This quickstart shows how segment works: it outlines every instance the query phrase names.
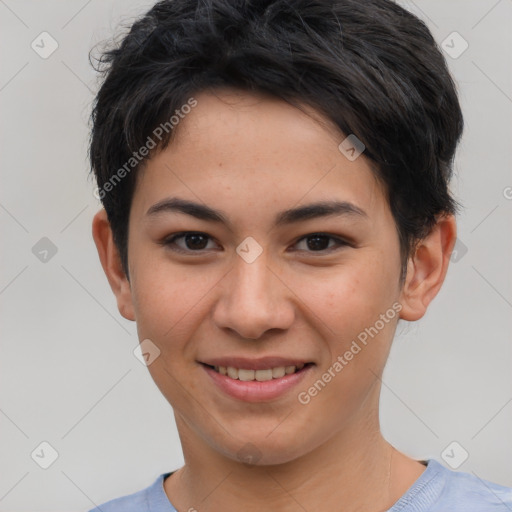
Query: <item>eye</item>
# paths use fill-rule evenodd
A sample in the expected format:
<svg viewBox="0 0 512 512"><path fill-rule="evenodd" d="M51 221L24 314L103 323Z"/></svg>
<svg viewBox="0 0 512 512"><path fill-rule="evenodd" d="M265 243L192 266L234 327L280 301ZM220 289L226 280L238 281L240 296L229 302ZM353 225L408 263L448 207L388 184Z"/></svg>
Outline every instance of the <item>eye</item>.
<svg viewBox="0 0 512 512"><path fill-rule="evenodd" d="M304 245L310 250L305 252L331 252L337 248L350 245L349 243L337 237L332 236L328 234L320 233L314 233L305 236L300 239L296 242L296 245L304 241L309 241ZM334 246L329 247L329 241L334 241Z"/></svg>
<svg viewBox="0 0 512 512"><path fill-rule="evenodd" d="M168 237L161 242L162 245L169 247L174 251L182 253L189 253L194 252L199 253L202 251L212 249L207 247L208 241L214 239L205 233L199 232L181 232ZM298 245L304 241L306 249L299 249L299 251L320 253L321 252L330 252L338 248L351 245L342 239L328 234L320 233L313 233L302 237L294 244ZM183 241L182 245L177 244L178 239ZM330 241L334 242L334 246L329 246Z"/></svg>
<svg viewBox="0 0 512 512"><path fill-rule="evenodd" d="M167 238L161 242L163 246L168 246L174 251L183 253L198 252L205 249L207 240L212 238L208 235L200 232L182 232L184 233L179 233ZM176 240L183 239L185 247L177 245Z"/></svg>

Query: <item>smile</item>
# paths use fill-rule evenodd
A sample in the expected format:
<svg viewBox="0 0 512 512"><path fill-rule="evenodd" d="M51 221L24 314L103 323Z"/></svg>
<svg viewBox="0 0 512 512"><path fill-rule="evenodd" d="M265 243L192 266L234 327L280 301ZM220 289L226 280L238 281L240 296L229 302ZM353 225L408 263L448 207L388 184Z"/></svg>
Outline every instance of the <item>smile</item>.
<svg viewBox="0 0 512 512"><path fill-rule="evenodd" d="M288 396L291 391L298 386L315 367L315 363L306 363L295 361L296 364L279 364L283 359L279 360L269 361L250 362L241 360L237 362L233 359L229 362L233 365L239 364L241 366L226 366L227 360L222 366L219 361L214 364L203 363L200 365L204 370L207 376L214 385L214 389L218 390L224 395L246 402L263 402L280 399ZM253 366L253 368L248 369L243 366ZM254 366L260 366L260 368L254 368Z"/></svg>
<svg viewBox="0 0 512 512"><path fill-rule="evenodd" d="M247 381L255 381L262 382L281 378L287 375L293 374L305 367L304 363L297 366L292 365L288 366L282 366L266 369L257 370L237 368L229 366L228 367L222 366L217 366L211 367L217 372L234 380Z"/></svg>

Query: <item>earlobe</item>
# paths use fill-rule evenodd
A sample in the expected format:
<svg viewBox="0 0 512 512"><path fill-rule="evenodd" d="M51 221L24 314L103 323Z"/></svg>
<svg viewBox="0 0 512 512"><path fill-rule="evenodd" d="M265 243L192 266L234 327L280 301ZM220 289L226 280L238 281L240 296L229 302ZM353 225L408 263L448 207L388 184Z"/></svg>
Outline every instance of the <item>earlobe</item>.
<svg viewBox="0 0 512 512"><path fill-rule="evenodd" d="M112 232L105 209L102 209L95 214L92 225L92 233L97 249L100 261L111 288L116 297L119 311L123 317L129 320L135 320L135 315L132 300L130 284L122 267L120 255L114 242Z"/></svg>
<svg viewBox="0 0 512 512"><path fill-rule="evenodd" d="M413 253L408 260L407 273L400 300L402 307L400 318L409 321L414 321L423 317L430 303L438 293L444 281L448 269L450 258L456 239L456 222L453 215L445 215L440 217L428 235L418 243Z"/></svg>

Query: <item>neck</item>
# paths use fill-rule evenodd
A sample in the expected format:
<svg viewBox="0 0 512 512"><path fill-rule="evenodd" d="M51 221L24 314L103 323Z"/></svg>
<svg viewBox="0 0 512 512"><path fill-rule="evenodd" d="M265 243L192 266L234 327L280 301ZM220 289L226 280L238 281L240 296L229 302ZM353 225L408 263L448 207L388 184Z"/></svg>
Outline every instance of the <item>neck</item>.
<svg viewBox="0 0 512 512"><path fill-rule="evenodd" d="M363 423L347 427L310 452L286 463L262 466L245 464L219 454L194 433L178 416L177 423L185 458L185 466L165 481L164 486L169 499L178 510L198 510L202 512L239 509L249 512L265 509L285 511L295 511L300 507L306 510L339 510L341 504L344 511L350 512L386 510L392 506L424 470L424 466L395 450L381 435L377 416Z"/></svg>

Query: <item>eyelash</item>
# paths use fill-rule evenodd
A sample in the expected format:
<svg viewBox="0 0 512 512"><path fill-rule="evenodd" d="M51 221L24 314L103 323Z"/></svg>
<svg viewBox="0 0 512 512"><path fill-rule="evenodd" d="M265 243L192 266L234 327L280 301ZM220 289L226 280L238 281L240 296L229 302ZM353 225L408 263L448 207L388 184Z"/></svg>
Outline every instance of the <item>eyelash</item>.
<svg viewBox="0 0 512 512"><path fill-rule="evenodd" d="M195 250L197 251L183 249L175 245L175 241L189 235L200 235L212 240L214 239L207 234L202 232L189 231L177 233L166 238L160 242L163 246L168 247L173 251L184 254L197 253L201 254L208 249ZM321 255L329 254L335 250L348 246L352 246L352 244L338 237L325 233L313 233L305 235L296 241L294 245L306 239L314 237L324 237L333 240L337 243L337 247L332 247L327 249L323 249L319 251L301 251L313 254L317 253Z"/></svg>

